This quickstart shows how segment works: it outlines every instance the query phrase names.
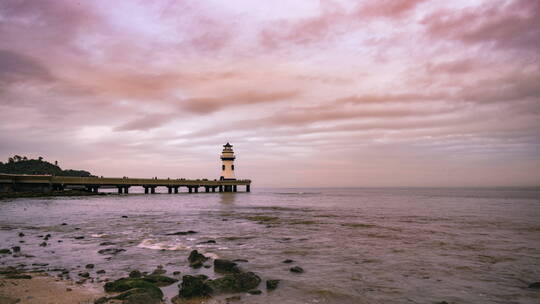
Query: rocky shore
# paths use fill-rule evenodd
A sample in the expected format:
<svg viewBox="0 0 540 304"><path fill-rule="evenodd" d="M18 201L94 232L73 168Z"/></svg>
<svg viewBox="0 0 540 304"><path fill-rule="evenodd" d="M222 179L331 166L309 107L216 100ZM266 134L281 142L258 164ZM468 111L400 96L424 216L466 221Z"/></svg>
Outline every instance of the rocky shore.
<svg viewBox="0 0 540 304"><path fill-rule="evenodd" d="M273 278L265 278L244 268L248 261L243 259L234 260L220 259L213 259L193 249L188 256L183 259L195 273L199 268L212 269L215 275L212 279L208 275L191 273L182 274L178 271L169 276L163 266L159 265L151 272L133 270L126 276L114 280L104 276L107 270L103 269L96 270L94 264L81 265L80 269L76 271L58 268L44 268L49 265L45 263L35 263L31 265L21 264L0 268L0 303L47 303L53 300L54 303L94 303L155 304L172 302L173 304L206 302L215 296L219 296L227 303L241 300L244 295L260 295L264 291L271 292L279 287L281 280ZM161 288L173 285L179 282L177 294L171 299L165 299ZM0 255L20 255L20 246L9 248L0 249ZM114 252L98 252L105 255L116 255L125 250L119 249ZM304 271L297 271L301 267L295 266L290 268L291 272L300 273ZM294 261L286 259L283 263L288 264Z"/></svg>

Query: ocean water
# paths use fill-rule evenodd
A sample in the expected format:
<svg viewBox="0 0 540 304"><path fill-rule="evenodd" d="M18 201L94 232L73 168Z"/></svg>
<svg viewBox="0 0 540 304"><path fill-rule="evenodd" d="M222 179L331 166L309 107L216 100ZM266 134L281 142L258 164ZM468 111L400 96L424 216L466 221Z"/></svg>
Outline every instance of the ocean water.
<svg viewBox="0 0 540 304"><path fill-rule="evenodd" d="M187 266L187 256L191 250L196 249L213 258L244 259L248 261L239 263L243 269L255 272L263 279L261 295L242 294L239 303L437 303L540 303L540 291L527 288L530 283L540 281L540 188L446 189L423 188L259 189L255 187L251 193L145 194L114 195L87 197L0 200L0 248L21 246L21 253L34 257L0 255L1 266L24 264L31 269L68 268L74 280L88 262L97 265L90 272L94 280L115 279L126 275L132 270L151 271L161 264L171 277L173 271L180 271L181 275L202 273L218 278L211 268L191 269ZM281 283L275 291L267 292L264 286L265 279L280 279ZM116 255L101 255L97 251L106 248L121 248L127 250ZM163 289L168 299L179 292L175 284ZM291 266L301 266L306 272L299 274L288 271ZM223 303L227 295L216 297L208 303ZM175 232L190 230L198 232L186 235L168 235ZM46 247L39 246L46 234L52 234ZM100 268L107 271L102 275L95 274ZM286 259L295 260L290 264L281 263ZM105 241L115 245L100 246ZM46 266L31 265L45 262Z"/></svg>

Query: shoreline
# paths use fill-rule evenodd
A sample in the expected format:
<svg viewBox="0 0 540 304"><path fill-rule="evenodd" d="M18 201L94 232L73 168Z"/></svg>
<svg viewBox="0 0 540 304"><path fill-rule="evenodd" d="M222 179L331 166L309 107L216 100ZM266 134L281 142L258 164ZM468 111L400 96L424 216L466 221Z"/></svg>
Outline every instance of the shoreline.
<svg viewBox="0 0 540 304"><path fill-rule="evenodd" d="M57 303L60 304L90 304L106 294L97 285L87 284L80 285L68 280L63 280L52 277L46 273L21 273L20 278L11 278L7 276L0 277L0 303L12 304L10 303L29 304ZM32 278L23 278L29 276Z"/></svg>
<svg viewBox="0 0 540 304"><path fill-rule="evenodd" d="M32 198L53 197L61 197L84 196L92 196L107 195L110 193L95 193L87 191L81 190L65 190L63 191L39 192L12 192L0 193L0 200L4 199L21 198Z"/></svg>

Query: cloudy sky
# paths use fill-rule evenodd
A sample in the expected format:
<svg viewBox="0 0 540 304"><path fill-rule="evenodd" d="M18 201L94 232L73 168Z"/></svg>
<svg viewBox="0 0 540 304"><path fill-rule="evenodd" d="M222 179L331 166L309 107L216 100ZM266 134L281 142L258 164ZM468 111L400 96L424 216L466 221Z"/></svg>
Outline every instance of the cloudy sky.
<svg viewBox="0 0 540 304"><path fill-rule="evenodd" d="M487 0L483 1L407 0L367 1L349 0L235 0L149 1L1 0L0 5L0 157L3 161L15 154L58 160L63 168L85 169L104 176L219 178L221 146L228 141L235 145L237 177L251 178L256 186L507 186L540 185L540 0Z"/></svg>

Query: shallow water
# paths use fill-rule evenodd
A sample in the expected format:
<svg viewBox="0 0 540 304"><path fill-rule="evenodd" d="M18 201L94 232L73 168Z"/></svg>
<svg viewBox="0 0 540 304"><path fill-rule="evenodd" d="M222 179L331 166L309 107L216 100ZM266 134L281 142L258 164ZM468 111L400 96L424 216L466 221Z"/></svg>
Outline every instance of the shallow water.
<svg viewBox="0 0 540 304"><path fill-rule="evenodd" d="M169 275L178 270L184 274L201 273L216 277L211 269L192 270L187 265L187 256L192 249L197 249L212 257L249 260L240 263L244 269L256 272L264 279L282 279L277 291L267 292L261 283L262 295L242 295L241 303L436 303L442 301L461 303L540 303L540 291L527 288L528 284L540 280L540 189L373 189L257 189L250 193L157 194L153 195L138 194L85 197L0 200L0 249L20 245L23 253L36 257L0 256L0 264L7 265L46 263L50 265L31 267L47 269L65 267L71 270L73 279L89 262L97 265L91 272L92 277L115 279L125 275L131 270L151 271L162 264ZM123 248L127 251L111 256L96 253L103 248ZM177 294L179 288L175 284L164 289L168 298ZM306 272L298 275L288 271L291 266L301 266ZM52 234L47 247L38 246L44 240L37 236ZM186 235L166 235L174 232L192 230L199 233ZM95 270L106 269L106 275L96 275ZM215 240L216 244L200 244L208 240ZM109 246L98 245L107 241L115 243ZM292 264L281 263L286 259L295 260Z"/></svg>

